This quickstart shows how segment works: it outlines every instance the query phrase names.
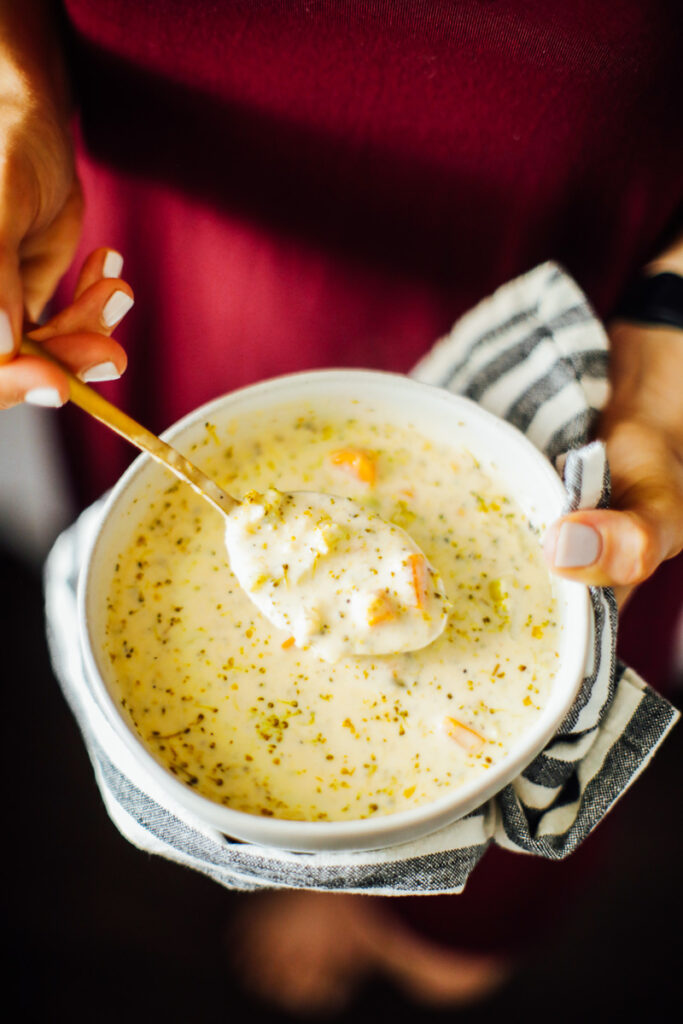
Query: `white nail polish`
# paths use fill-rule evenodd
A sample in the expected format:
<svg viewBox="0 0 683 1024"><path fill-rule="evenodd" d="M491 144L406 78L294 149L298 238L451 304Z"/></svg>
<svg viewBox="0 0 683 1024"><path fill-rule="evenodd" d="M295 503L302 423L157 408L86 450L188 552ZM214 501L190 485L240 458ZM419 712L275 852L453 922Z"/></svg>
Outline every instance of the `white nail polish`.
<svg viewBox="0 0 683 1024"><path fill-rule="evenodd" d="M11 353L14 348L12 329L8 314L4 310L0 310L0 354L5 355Z"/></svg>
<svg viewBox="0 0 683 1024"><path fill-rule="evenodd" d="M89 368L79 374L80 379L86 383L109 381L120 379L120 374L113 362L107 361Z"/></svg>
<svg viewBox="0 0 683 1024"><path fill-rule="evenodd" d="M102 309L102 318L103 322L107 327L111 327L121 320L126 313L132 308L134 301L129 295L121 291L116 291L110 297Z"/></svg>
<svg viewBox="0 0 683 1024"><path fill-rule="evenodd" d="M119 278L123 267L123 257L118 253L114 251L108 251L104 260L102 274L104 278Z"/></svg>
<svg viewBox="0 0 683 1024"><path fill-rule="evenodd" d="M597 559L600 553L602 541L599 532L587 525L570 521L562 524L558 536L555 550L554 563L557 568L578 568L592 565Z"/></svg>
<svg viewBox="0 0 683 1024"><path fill-rule="evenodd" d="M30 404L37 406L54 408L61 407L64 403L57 389L48 387L39 387L28 390L25 395L25 401Z"/></svg>

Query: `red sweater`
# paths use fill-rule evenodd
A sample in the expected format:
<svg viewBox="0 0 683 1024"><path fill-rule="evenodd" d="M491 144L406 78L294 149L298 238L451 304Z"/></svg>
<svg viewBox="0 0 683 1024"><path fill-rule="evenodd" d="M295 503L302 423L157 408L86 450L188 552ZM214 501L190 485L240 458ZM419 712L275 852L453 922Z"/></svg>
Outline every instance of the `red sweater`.
<svg viewBox="0 0 683 1024"><path fill-rule="evenodd" d="M159 430L201 402L256 379L303 368L342 364L406 370L462 311L505 280L552 256L573 272L602 315L608 313L626 282L655 247L675 215L683 180L683 77L680 72L683 14L681 0L581 0L559 5L540 0L317 0L244 0L63 0L82 131L80 162L87 202L83 250L107 243L122 250L138 303L117 333L130 353L130 370L108 393ZM86 499L113 482L132 453L93 426L89 439L99 457L81 449L79 480Z"/></svg>

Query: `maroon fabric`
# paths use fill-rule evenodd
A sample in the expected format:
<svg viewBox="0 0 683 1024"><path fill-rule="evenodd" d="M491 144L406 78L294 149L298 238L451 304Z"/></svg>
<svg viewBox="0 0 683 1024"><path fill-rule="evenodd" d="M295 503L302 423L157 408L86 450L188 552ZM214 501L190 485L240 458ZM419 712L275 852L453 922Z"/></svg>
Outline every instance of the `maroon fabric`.
<svg viewBox="0 0 683 1024"><path fill-rule="evenodd" d="M683 11L678 0L580 0L559 6L540 0L372 2L220 2L205 0L66 0L73 70L83 129L80 157L88 208L82 251L105 242L120 247L139 303L118 333L131 352L131 369L122 383L107 390L158 430L201 402L247 382L286 371L335 364L407 369L465 308L507 279L552 256L566 264L603 314L670 224L683 181L682 88L679 62ZM80 455L78 479L84 501L115 480L130 453L117 441L77 417L72 452Z"/></svg>
<svg viewBox="0 0 683 1024"><path fill-rule="evenodd" d="M263 377L310 367L349 365L407 370L460 313L504 281L551 257L565 264L605 316L630 277L661 242L680 204L683 163L681 51L683 8L678 0L577 0L567 5L541 0L480 0L216 2L208 0L63 0L68 45L79 108L79 164L88 201L82 252L104 243L120 248L138 303L117 333L129 350L131 365L124 379L102 389L157 430L205 400ZM583 878L596 849L593 840L562 865L491 851L461 898L390 901L393 911L437 940L474 949L511 949L550 922ZM70 449L82 500L89 501L114 481L131 455L123 444L76 412L72 415ZM666 576L670 594L681 574ZM646 648L638 667L649 668Z"/></svg>

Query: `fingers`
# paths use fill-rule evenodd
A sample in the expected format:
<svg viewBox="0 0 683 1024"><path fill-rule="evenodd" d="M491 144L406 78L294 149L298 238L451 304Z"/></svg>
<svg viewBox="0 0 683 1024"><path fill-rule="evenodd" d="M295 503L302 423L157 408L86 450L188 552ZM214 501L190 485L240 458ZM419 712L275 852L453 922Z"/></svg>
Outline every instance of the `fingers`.
<svg viewBox="0 0 683 1024"><path fill-rule="evenodd" d="M16 252L8 248L0 248L0 366L12 359L18 349L23 319L23 291Z"/></svg>
<svg viewBox="0 0 683 1024"><path fill-rule="evenodd" d="M63 372L54 364L38 357L20 355L2 369L0 376L0 409L6 409L25 401L31 404L49 407L59 407L68 400L69 390L67 379Z"/></svg>
<svg viewBox="0 0 683 1024"><path fill-rule="evenodd" d="M60 367L46 358L21 354L4 367L0 375L0 409L9 408L23 401L40 406L59 407L69 399L69 386L67 377ZM87 384L118 379L126 369L127 359L125 351L114 339L99 334L75 334L48 340L44 345L46 351Z"/></svg>
<svg viewBox="0 0 683 1024"><path fill-rule="evenodd" d="M123 265L123 257L114 250L101 247L86 258L79 276L74 302L30 334L35 340L44 341L56 335L77 332L96 332L110 334L135 303L132 288L118 277ZM21 275L25 273L25 263L20 269L16 252L0 249L0 365L12 359L18 349L24 313L24 288ZM40 261L36 256L37 262L32 269L37 270Z"/></svg>
<svg viewBox="0 0 683 1024"><path fill-rule="evenodd" d="M127 358L123 348L109 336L134 303L132 290L127 283L111 275L120 272L123 262L119 253L102 247L89 255L83 264L76 291L77 297L71 305L50 319L46 324L31 331L29 336L44 345L46 350L86 383L115 380L126 370ZM16 355L23 316L21 282L15 262L13 279L10 256L5 256L5 273L1 272L3 255L0 250L0 354L4 345L6 366L0 367L0 408L7 408L24 401L34 404L57 407L68 399L69 390L66 375L55 364L36 356ZM15 310L13 322L3 307L3 298L6 306Z"/></svg>
<svg viewBox="0 0 683 1024"><path fill-rule="evenodd" d="M74 301L78 299L89 287L102 279L120 278L123 266L123 257L115 250L104 247L100 247L87 256L81 268L74 293Z"/></svg>
<svg viewBox="0 0 683 1024"><path fill-rule="evenodd" d="M45 325L32 331L30 337L42 342L58 335L95 332L107 335L111 333L135 303L131 287L125 282L116 278L101 278L85 288L73 303L50 319ZM100 260L101 267L106 260L106 256Z"/></svg>
<svg viewBox="0 0 683 1024"><path fill-rule="evenodd" d="M676 425L678 408L677 377L670 372L665 378L666 388L650 398L648 405L657 409L654 423L651 414L617 417L614 413L610 422L604 421L607 452L611 471L614 508L610 510L581 510L564 517L551 526L544 541L545 555L553 571L567 578L591 585L615 587L618 601L652 574L663 560L675 556L683 547L683 438ZM668 407L671 413L667 422L660 411Z"/></svg>
<svg viewBox="0 0 683 1024"><path fill-rule="evenodd" d="M116 380L122 375L127 366L127 355L121 345L112 338L99 334L79 333L54 338L44 342L44 347L49 353L86 383Z"/></svg>
<svg viewBox="0 0 683 1024"><path fill-rule="evenodd" d="M639 512L607 510L585 510L565 517L552 525L544 541L544 552L553 570L566 578L597 586L632 586L646 579L669 553L663 547L663 539L655 521L645 518Z"/></svg>

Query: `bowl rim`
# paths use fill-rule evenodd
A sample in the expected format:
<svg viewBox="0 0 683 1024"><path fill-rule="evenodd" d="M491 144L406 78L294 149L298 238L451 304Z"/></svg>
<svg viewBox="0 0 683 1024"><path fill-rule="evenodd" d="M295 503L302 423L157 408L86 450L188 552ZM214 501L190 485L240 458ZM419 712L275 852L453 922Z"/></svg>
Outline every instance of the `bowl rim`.
<svg viewBox="0 0 683 1024"><path fill-rule="evenodd" d="M80 646L89 684L110 726L142 769L181 806L228 837L291 852L357 851L372 850L430 835L444 825L458 821L483 804L513 780L536 757L553 736L574 701L581 685L591 629L588 588L554 575L553 579L568 606L573 607L574 626L583 624L582 636L572 643L570 668L561 665L562 674L573 678L551 720L544 711L521 737L518 744L485 776L478 776L431 802L379 817L328 822L303 821L249 814L215 802L184 785L153 757L119 710L97 662L88 611L94 587L93 576L105 526L133 483L153 462L151 455L139 454L121 476L107 496L98 523L86 547L79 577L77 599ZM217 409L223 412L226 405L257 398L265 391L272 408L276 394L295 386L312 388L323 379L339 386L364 379L418 389L431 398L466 411L467 427L478 420L508 438L510 444L522 446L536 463L544 484L561 500L567 500L564 485L547 457L516 427L486 410L465 396L393 372L361 369L335 368L299 372L275 377L228 392L190 411L159 435L170 442ZM305 395L290 396L281 403L305 401Z"/></svg>

